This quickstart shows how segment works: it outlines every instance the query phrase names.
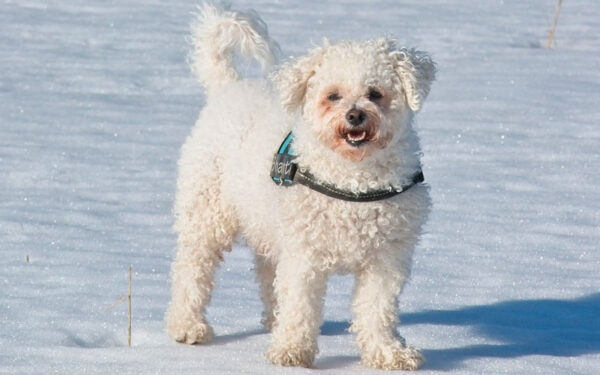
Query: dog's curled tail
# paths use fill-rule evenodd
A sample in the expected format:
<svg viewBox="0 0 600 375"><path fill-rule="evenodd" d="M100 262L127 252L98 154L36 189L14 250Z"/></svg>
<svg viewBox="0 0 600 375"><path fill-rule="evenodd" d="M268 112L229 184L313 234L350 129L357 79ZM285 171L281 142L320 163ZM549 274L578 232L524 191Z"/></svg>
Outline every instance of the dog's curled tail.
<svg viewBox="0 0 600 375"><path fill-rule="evenodd" d="M199 6L199 12L196 20L192 25L192 38L193 50L190 56L190 63L192 71L208 90L238 79L238 75L233 60L234 52L238 51L246 58L255 59L266 72L276 61L275 53L279 48L277 44L269 38L266 23L253 11L242 12L230 10L228 6L209 3L205 3Z"/></svg>

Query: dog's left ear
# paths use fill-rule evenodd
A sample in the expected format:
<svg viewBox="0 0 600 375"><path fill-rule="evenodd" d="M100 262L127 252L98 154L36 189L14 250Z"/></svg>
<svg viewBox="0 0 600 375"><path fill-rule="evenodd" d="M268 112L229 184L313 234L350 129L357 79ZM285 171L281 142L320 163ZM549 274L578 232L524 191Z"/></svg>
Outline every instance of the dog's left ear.
<svg viewBox="0 0 600 375"><path fill-rule="evenodd" d="M389 53L394 62L394 67L399 77L403 87L408 106L415 112L419 110L429 93L432 81L435 79L436 69L435 64L427 53L413 49L399 48L401 49L394 49Z"/></svg>
<svg viewBox="0 0 600 375"><path fill-rule="evenodd" d="M281 67L273 76L273 80L279 90L283 106L290 112L294 112L302 108L304 101L309 79L314 75L316 66L320 64L324 51L324 47L317 47L311 51L308 55L286 64Z"/></svg>

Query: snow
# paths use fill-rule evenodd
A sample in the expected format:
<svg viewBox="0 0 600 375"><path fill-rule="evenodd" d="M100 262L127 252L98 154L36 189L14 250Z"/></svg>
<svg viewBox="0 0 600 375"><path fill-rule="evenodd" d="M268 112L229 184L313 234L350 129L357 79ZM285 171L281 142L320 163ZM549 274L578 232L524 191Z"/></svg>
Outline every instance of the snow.
<svg viewBox="0 0 600 375"><path fill-rule="evenodd" d="M310 370L276 368L263 357L270 338L259 325L261 306L253 276L250 250L242 246L234 248L219 271L209 317L218 335L212 345L191 347L173 343L165 336L162 319L169 299L169 265L175 249L171 210L178 152L203 103L203 94L186 66L188 24L196 7L192 2L133 0L118 2L3 0L0 4L0 284L0 374L171 374L188 372L212 374L314 373ZM412 345L422 348L428 360L421 373L596 374L600 368L600 151L600 33L600 4L594 0L564 1L552 50L544 48L556 1L416 1L345 2L265 1L235 1L236 8L256 8L287 55L299 55L323 38L365 38L391 33L403 44L429 51L439 66L439 78L417 120L424 150L425 175L436 204L415 258L412 279L401 298L401 332ZM314 367L322 372L344 374L381 373L361 366L352 334L348 333L351 278L336 276L329 283L319 354ZM127 291L127 269L133 264L133 348L126 347L126 304L105 310Z"/></svg>

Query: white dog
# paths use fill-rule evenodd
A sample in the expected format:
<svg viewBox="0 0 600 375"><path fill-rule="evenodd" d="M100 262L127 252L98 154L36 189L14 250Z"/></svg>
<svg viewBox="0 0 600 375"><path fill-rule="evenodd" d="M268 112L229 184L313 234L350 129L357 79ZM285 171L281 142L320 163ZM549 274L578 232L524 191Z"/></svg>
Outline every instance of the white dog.
<svg viewBox="0 0 600 375"><path fill-rule="evenodd" d="M172 267L172 298L167 315L167 331L174 340L190 344L209 342L213 333L204 316L214 282L212 277L224 251L228 250L239 233L256 252L256 270L265 306L263 324L273 332L267 358L276 365L309 367L314 362L328 275L334 273L353 273L356 278L352 308L354 316L351 329L356 334L363 364L376 368L414 370L424 362L418 350L407 346L395 330L398 322L398 297L410 272L412 253L431 205L427 186L422 183L419 140L412 126L413 114L421 108L435 74L435 65L424 52L396 47L390 39L325 43L304 56L277 69L271 81L240 80L232 62L235 52L256 60L266 67L274 63L277 45L268 38L266 26L254 12L238 12L205 4L193 29L192 69L207 89L207 103L181 152L175 209L178 252Z"/></svg>

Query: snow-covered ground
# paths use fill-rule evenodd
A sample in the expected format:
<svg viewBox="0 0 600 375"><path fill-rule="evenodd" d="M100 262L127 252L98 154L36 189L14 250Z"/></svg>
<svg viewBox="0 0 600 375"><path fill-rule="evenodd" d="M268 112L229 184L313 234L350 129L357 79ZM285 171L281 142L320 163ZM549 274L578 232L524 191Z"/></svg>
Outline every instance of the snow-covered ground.
<svg viewBox="0 0 600 375"><path fill-rule="evenodd" d="M203 94L186 67L187 37L194 2L145 0L109 1L61 0L1 0L0 5L0 374L161 374L316 373L312 370L275 368L263 357L269 338L259 324L261 308L249 250L241 246L234 249L220 269L209 316L218 336L210 346L189 346L174 344L164 335L162 318L169 298L168 272L176 241L170 230L177 153L203 103ZM415 258L413 277L401 299L401 333L429 359L421 373L494 374L598 374L600 368L600 4L597 0L565 0L553 49L544 48L556 1L402 1L289 1L235 1L235 7L257 9L287 55L298 55L322 38L362 38L392 33L401 43L430 51L439 66L439 78L418 120L424 153L425 172L436 205ZM347 333L352 279L336 276L330 281L316 370L331 373L382 373L361 367L352 334ZM127 307L123 305L104 311L127 290L127 268L133 264L133 348L126 346Z"/></svg>

